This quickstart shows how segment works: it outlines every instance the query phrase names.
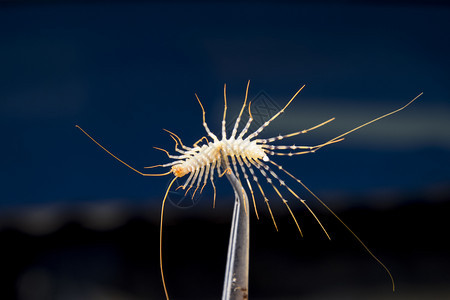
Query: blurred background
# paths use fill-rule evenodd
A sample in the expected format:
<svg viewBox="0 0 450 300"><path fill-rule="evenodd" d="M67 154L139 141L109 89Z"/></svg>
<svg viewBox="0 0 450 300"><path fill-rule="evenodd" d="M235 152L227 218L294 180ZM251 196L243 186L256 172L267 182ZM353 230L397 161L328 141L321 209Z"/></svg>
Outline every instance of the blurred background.
<svg viewBox="0 0 450 300"><path fill-rule="evenodd" d="M398 286L393 294L388 276L338 221L318 204L301 186L286 178L286 182L309 203L333 237L329 242L308 212L294 198L290 202L306 237L301 238L280 199L265 185L280 231L276 233L260 193L256 193L260 221L252 213L250 283L250 299L442 299L450 297L450 247L446 242L450 201L450 37L450 6L444 1L380 1L216 2L78 1L1 1L0 6L0 125L2 136L0 176L0 299L163 299L158 253L160 204L171 177L141 177L112 158L74 127L77 123L118 156L136 168L168 162L169 158L152 146L173 150L173 142L163 128L176 132L188 146L205 134L194 92L202 99L210 129L219 134L223 108L223 83L227 84L229 106L228 122L232 123L242 104L247 80L251 80L249 95L257 122L265 122L305 83L306 87L288 109L260 135L264 138L308 128L336 116L336 120L308 134L287 139L285 144L316 145L374 118L403 106L422 91L424 95L402 112L348 135L345 141L323 148L316 154L274 158L324 200L390 269ZM173 299L218 299L221 294L234 193L225 178L217 179L217 207L212 208L212 187L208 185L201 196L192 200L171 192L164 222L164 261L168 290Z"/></svg>

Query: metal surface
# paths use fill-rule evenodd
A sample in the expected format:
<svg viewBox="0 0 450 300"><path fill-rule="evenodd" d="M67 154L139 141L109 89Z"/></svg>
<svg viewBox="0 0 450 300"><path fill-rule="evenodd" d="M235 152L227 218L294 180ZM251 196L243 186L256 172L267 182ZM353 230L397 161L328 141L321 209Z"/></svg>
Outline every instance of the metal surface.
<svg viewBox="0 0 450 300"><path fill-rule="evenodd" d="M229 242L226 268L222 298L222 300L235 300L248 299L248 281L249 259L249 205L247 195L241 184L237 179L233 173L225 174L233 187L235 194L235 202Z"/></svg>

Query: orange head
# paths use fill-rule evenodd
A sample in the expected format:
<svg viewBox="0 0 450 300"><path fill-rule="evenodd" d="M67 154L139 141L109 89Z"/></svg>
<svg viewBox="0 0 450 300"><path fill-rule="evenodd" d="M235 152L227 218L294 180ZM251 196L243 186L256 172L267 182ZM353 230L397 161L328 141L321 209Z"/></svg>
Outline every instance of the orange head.
<svg viewBox="0 0 450 300"><path fill-rule="evenodd" d="M181 165L174 165L173 167L172 165L172 170L173 174L177 177L182 177L188 173L190 172L186 168Z"/></svg>

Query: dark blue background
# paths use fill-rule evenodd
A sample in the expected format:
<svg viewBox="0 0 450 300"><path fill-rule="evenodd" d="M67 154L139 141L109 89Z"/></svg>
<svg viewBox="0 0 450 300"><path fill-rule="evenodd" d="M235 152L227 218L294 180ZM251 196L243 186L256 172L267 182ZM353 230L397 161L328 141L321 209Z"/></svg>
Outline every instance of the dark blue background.
<svg viewBox="0 0 450 300"><path fill-rule="evenodd" d="M425 96L405 111L348 137L346 141L323 151L319 156L288 159L289 169L319 192L366 193L392 189L399 193L427 191L448 184L449 116L449 20L447 7L411 5L316 4L220 4L192 3L188 4L112 3L88 3L3 5L1 11L0 95L3 135L1 178L3 183L1 207L58 202L74 202L123 197L159 202L164 189L160 185L168 180L152 178L140 178L106 156L75 130L74 125L79 124L98 138L115 153L134 166L139 167L167 161L165 155L153 150L152 145L172 149L172 140L160 129L167 128L179 134L188 145L205 134L201 124L201 113L193 95L196 91L204 101L209 125L218 133L221 119L223 83L228 83L232 117L243 100L246 81L251 78L250 98L264 89L281 107L302 84L307 84L306 89L265 136L305 128L333 116L337 118L335 122L309 136L292 138L288 143L303 144L323 141L372 118L397 108L422 91Z"/></svg>
<svg viewBox="0 0 450 300"><path fill-rule="evenodd" d="M0 222L3 228L18 228L34 234L51 233L71 220L96 228L116 228L138 215L156 223L159 216L159 205L170 177L143 178L112 159L77 130L75 124L80 125L113 152L136 168L168 162L164 153L153 150L153 146L173 150L173 143L162 127L176 132L186 144L192 144L205 134L201 122L201 111L194 97L195 92L202 98L210 128L219 135L223 104L223 83L228 85L229 120L233 120L242 103L247 79L251 80L249 99L264 91L278 106L283 106L302 84L307 85L290 107L261 136L266 137L310 127L334 116L336 121L310 134L289 139L287 143L299 145L317 144L403 105L423 90L424 96L400 113L347 136L345 141L314 154L276 160L301 179L337 211L362 207L390 211L418 203L424 207L448 202L450 177L450 101L450 9L447 5L399 2L378 4L374 3L328 1L296 3L207 3L98 2L90 3L8 2L0 5L0 126L2 134L0 177L2 184L0 200ZM217 206L211 214L211 189L206 188L199 205L187 211L169 206L168 222L181 222L183 217L206 216L212 220L229 220L233 192L225 180L219 180ZM280 216L288 214L274 196L272 204ZM292 182L291 187L307 199L311 199L301 187ZM257 196L259 208L263 210L262 198ZM296 203L293 210L304 213Z"/></svg>

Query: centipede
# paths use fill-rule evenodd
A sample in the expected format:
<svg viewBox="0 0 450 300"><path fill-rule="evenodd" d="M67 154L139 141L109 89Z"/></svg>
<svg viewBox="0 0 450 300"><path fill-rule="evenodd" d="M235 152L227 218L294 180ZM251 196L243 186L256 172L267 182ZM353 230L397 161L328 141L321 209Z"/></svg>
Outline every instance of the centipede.
<svg viewBox="0 0 450 300"><path fill-rule="evenodd" d="M259 179L263 178L286 208L293 220L299 233L303 238L303 233L296 217L288 202L288 198L300 202L313 217L327 238L332 240L326 229L305 199L301 198L297 192L285 182L284 178L289 178L298 184L338 220L369 254L386 272L391 282L393 291L395 288L394 278L388 268L383 263L333 210L299 179L274 160L278 156L285 156L289 157L314 153L326 146L343 141L345 136L368 125L401 111L418 99L423 93L419 94L403 106L360 125L318 145L311 146L281 145L277 142L308 133L332 122L335 118L328 119L312 127L294 132L267 138L259 138L260 134L277 118L285 111L306 85L301 86L284 107L261 125L253 133L248 131L254 120L251 111L251 100L247 105L250 79L246 87L244 101L233 127L231 134L227 135L226 125L227 105L227 98L226 83L223 90L224 106L221 126L222 132L220 138L209 129L206 120L206 113L200 98L195 94L196 99L202 111L202 125L207 133L191 146L186 146L180 137L171 131L164 129L175 143L176 156L163 148L153 147L164 152L171 161L163 164L146 167L143 169L162 168L169 171L161 173L143 173L122 160L106 148L78 125L75 126L97 145L115 159L136 173L143 176L173 176L165 192L161 205L159 239L159 255L161 278L166 299L170 299L164 275L162 246L163 242L163 224L165 204L168 194L176 180L183 177L188 177L179 187L187 192L193 188L192 198L197 192L201 194L209 181L213 190L213 208L216 202L216 187L214 183L216 177L221 178L226 172L233 173L240 182L245 181L248 190L252 198L253 210L258 220L259 216L255 198L255 190L262 197L276 231L278 231L278 226L270 205L270 195L264 191ZM248 119L243 128L239 131L240 122L246 108L248 113Z"/></svg>

